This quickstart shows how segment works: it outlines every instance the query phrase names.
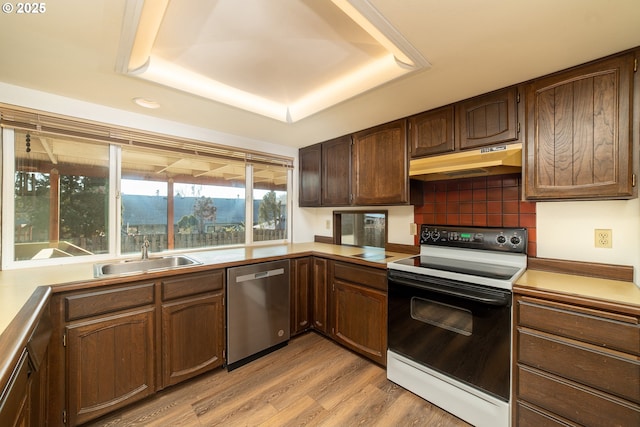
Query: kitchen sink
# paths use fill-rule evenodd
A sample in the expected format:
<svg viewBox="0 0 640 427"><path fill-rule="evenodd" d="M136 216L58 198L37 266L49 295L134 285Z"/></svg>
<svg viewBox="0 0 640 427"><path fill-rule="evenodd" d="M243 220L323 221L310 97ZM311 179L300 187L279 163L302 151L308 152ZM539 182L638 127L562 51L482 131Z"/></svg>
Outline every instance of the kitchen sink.
<svg viewBox="0 0 640 427"><path fill-rule="evenodd" d="M119 275L134 274L152 271L163 270L202 264L202 262L190 257L182 255L174 255L176 256L153 257L146 259L140 259L126 260L108 263L100 263L94 264L94 277L101 277L111 275Z"/></svg>

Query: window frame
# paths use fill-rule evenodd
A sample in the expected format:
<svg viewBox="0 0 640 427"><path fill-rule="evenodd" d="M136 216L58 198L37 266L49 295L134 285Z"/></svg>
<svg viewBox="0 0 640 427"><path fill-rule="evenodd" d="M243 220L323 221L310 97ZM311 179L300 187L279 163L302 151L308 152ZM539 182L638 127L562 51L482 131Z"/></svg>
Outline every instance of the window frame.
<svg viewBox="0 0 640 427"><path fill-rule="evenodd" d="M369 247L374 248L374 246L370 246L351 244L342 242L342 215L365 214L380 214L384 215L385 221L385 229L384 231L385 247L388 242L389 218L388 210L378 209L353 209L351 210L337 210L333 211L333 244L340 245L364 248L368 248Z"/></svg>
<svg viewBox="0 0 640 427"><path fill-rule="evenodd" d="M163 254L218 250L236 247L276 245L292 241L293 235L292 223L293 211L292 195L293 183L293 159L246 151L245 157L245 224L251 224L245 227L245 244L174 249L161 252ZM74 257L15 261L15 235L13 231L15 220L14 182L15 178L15 134L16 128L38 134L38 130L25 129L24 125L11 128L3 119L0 134L2 164L2 220L1 241L2 245L1 264L3 270L53 265L88 263L94 263L110 259L135 258L137 254L127 253L123 254L121 249L122 239L121 233L122 219L120 214L122 206L121 188L122 172L122 143L98 136L94 139L83 135L73 137L96 142L100 142L109 147L109 195L108 220L109 236L108 253ZM281 165L287 169L287 239L253 242L253 165L257 163L278 164L279 159L283 159ZM162 143L162 137L154 136L159 139L158 144L138 143L165 151L180 152L180 150L170 145L165 147ZM238 148L228 147L229 152L233 152L236 160L239 152ZM60 131L59 136L71 136ZM220 146L214 145L215 150L221 150ZM43 130L43 134L54 133ZM176 138L169 138L172 142Z"/></svg>

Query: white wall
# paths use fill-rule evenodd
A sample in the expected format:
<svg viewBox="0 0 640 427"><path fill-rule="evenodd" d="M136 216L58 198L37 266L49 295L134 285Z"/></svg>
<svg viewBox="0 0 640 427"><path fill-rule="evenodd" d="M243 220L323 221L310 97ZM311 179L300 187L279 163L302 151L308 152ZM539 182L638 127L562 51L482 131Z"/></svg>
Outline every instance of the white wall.
<svg viewBox="0 0 640 427"><path fill-rule="evenodd" d="M295 226L296 240L302 242L308 242L313 241L315 235L332 237L333 224L333 210L365 210L369 207L341 208L299 208L299 221ZM414 236L410 232L410 226L414 221L414 213L413 206L378 206L369 208L373 210L388 210L388 239L389 243L412 245L414 244Z"/></svg>
<svg viewBox="0 0 640 427"><path fill-rule="evenodd" d="M202 128L131 112L38 91L0 82L0 103L10 104L97 122L157 133L236 147L291 157L297 156L297 149L289 147L246 138Z"/></svg>
<svg viewBox="0 0 640 427"><path fill-rule="evenodd" d="M634 281L639 287L640 253L640 198L626 201L587 201L565 202L537 202L537 257L610 264L629 265L634 267ZM612 249L594 248L594 229L612 229Z"/></svg>
<svg viewBox="0 0 640 427"><path fill-rule="evenodd" d="M635 266L635 283L639 284L640 256L640 199L627 201L567 202L537 202L537 257ZM312 242L315 235L331 236L333 208L298 208L297 149L236 136L112 108L6 84L0 82L0 102L111 124L170 135L288 156L295 158L294 184L291 189L291 201L294 207L292 221L294 229L293 242ZM414 221L413 206L381 207L389 210L389 242L412 245L415 241L409 227ZM594 248L594 232L595 228L609 228L613 230L613 249ZM329 220L329 229L325 226Z"/></svg>

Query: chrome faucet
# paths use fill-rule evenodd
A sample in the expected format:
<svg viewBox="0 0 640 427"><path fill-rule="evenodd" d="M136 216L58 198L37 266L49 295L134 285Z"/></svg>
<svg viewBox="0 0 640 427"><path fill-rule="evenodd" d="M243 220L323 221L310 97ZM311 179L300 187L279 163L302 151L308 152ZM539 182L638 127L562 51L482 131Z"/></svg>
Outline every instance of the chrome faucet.
<svg viewBox="0 0 640 427"><path fill-rule="evenodd" d="M145 260L149 258L149 251L150 243L148 239L146 237L141 247L141 254L142 260Z"/></svg>

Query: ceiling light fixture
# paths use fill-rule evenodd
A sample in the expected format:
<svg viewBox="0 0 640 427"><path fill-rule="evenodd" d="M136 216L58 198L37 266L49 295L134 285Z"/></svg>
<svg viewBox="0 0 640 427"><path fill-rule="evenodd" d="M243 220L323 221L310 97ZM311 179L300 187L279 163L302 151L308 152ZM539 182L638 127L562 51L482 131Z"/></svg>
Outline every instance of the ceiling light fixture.
<svg viewBox="0 0 640 427"><path fill-rule="evenodd" d="M133 102L139 106L150 109L156 109L160 107L160 104L156 101L151 99L139 97L135 97L137 98L133 98Z"/></svg>

